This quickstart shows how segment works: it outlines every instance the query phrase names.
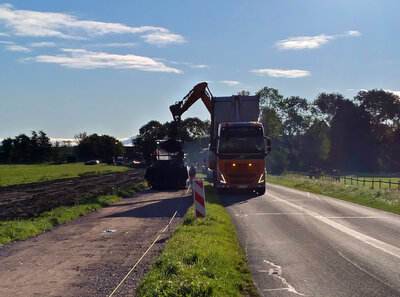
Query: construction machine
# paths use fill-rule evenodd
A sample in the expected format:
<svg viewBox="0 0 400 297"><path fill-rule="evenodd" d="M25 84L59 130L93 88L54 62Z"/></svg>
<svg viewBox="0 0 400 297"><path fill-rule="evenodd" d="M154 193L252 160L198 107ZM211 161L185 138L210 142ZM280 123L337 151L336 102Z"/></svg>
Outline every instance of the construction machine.
<svg viewBox="0 0 400 297"><path fill-rule="evenodd" d="M188 176L187 170L184 164L184 154L181 142L175 139L166 139L162 140L157 140L157 147L152 157L153 159L151 165L146 169L145 178L148 181L149 185L152 189L163 190L174 190L185 189Z"/></svg>
<svg viewBox="0 0 400 297"><path fill-rule="evenodd" d="M208 168L213 171L213 182L215 187L221 192L231 189L245 189L253 191L261 195L265 193L265 181L266 167L265 158L271 149L271 144L269 138L265 137L262 123L258 122L259 110L259 96L245 96L213 97L206 82L198 83L182 100L169 107L175 122L179 122L183 113L189 109L198 99L201 99L211 115L210 148L211 154Z"/></svg>

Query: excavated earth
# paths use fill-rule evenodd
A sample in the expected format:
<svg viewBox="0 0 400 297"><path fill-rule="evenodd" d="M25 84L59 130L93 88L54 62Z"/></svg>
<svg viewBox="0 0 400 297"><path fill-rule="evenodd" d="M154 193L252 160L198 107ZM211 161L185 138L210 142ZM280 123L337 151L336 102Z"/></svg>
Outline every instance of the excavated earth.
<svg viewBox="0 0 400 297"><path fill-rule="evenodd" d="M110 193L113 189L130 185L144 181L144 169L136 169L122 172L103 174L73 178L55 180L43 182L9 186L5 187L0 187L0 220L8 220L18 218L28 218L62 205L73 205L79 203L88 198L103 194Z"/></svg>

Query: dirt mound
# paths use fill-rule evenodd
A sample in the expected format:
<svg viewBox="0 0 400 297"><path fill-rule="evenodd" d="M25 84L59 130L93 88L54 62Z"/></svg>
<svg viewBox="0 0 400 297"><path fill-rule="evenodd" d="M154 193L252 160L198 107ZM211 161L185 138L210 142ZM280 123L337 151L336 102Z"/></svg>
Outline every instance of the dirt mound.
<svg viewBox="0 0 400 297"><path fill-rule="evenodd" d="M0 187L0 220L8 220L18 218L28 218L62 205L72 205L94 196L109 193L115 188L127 186L144 181L144 169L136 169L123 172L112 173L57 180L28 184Z"/></svg>

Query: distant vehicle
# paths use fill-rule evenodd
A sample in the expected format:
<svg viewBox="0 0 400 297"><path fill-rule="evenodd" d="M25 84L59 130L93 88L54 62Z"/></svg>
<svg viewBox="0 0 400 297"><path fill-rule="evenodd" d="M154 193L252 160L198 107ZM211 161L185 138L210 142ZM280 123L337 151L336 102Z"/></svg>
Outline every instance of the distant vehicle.
<svg viewBox="0 0 400 297"><path fill-rule="evenodd" d="M100 163L99 160L89 160L84 163L86 165L95 165Z"/></svg>
<svg viewBox="0 0 400 297"><path fill-rule="evenodd" d="M123 165L124 163L124 158L122 157L117 157L116 160L116 165Z"/></svg>
<svg viewBox="0 0 400 297"><path fill-rule="evenodd" d="M146 168L147 165L146 164L144 161L143 159L143 161L134 159L133 161L132 159L132 167L137 168Z"/></svg>

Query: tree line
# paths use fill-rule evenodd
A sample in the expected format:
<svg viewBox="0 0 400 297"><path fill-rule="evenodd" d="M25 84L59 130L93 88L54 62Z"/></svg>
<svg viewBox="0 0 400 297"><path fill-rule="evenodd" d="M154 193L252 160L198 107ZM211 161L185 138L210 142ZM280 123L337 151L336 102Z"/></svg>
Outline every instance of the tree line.
<svg viewBox="0 0 400 297"><path fill-rule="evenodd" d="M7 163L39 163L48 162L61 163L71 159L73 161L78 160L82 161L94 159L98 159L107 162L112 162L113 158L124 155L124 147L122 143L114 137L107 135L103 135L93 134L88 136L86 132L80 133L75 135L75 140L76 146L72 146L71 142L59 142L51 143L45 132L41 131L38 132L32 131L31 138L25 134L21 134L13 138L9 137L4 139L0 148L0 162Z"/></svg>
<svg viewBox="0 0 400 297"><path fill-rule="evenodd" d="M310 102L298 96L284 97L275 89L266 87L257 92L261 100L261 107L260 120L263 124L267 135L271 138L273 149L267 160L267 169L272 173L281 173L287 170L292 171L307 171L312 167L317 167L328 171L332 169L348 172L400 172L400 98L391 92L375 89L367 91L363 90L350 100L338 93L320 93L314 101Z"/></svg>

